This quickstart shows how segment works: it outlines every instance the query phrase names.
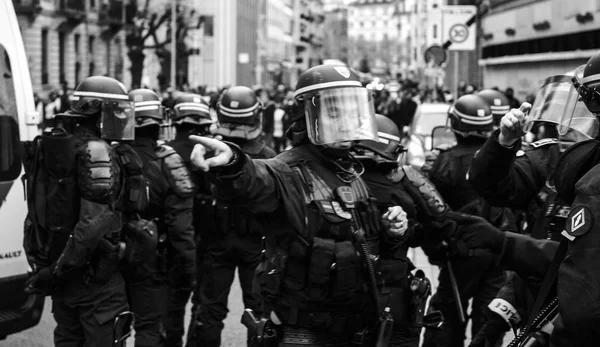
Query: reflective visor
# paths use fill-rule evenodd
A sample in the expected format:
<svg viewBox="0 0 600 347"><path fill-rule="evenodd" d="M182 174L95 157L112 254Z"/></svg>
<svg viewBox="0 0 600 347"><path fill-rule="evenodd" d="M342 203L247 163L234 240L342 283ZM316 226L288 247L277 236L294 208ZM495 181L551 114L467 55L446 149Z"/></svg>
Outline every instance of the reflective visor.
<svg viewBox="0 0 600 347"><path fill-rule="evenodd" d="M547 78L537 94L528 117L527 122L524 127L524 131L530 131L535 122L546 122L560 125L565 114L566 113L572 114L577 102L577 91L571 82L572 74L566 74L564 75L558 75Z"/></svg>
<svg viewBox="0 0 600 347"><path fill-rule="evenodd" d="M323 145L349 141L368 140L377 141L378 137L377 132L373 99L370 92L366 88L358 87L321 90L307 95L305 101L305 114L309 139L313 144Z"/></svg>
<svg viewBox="0 0 600 347"><path fill-rule="evenodd" d="M133 102L129 101L121 101L105 100L102 105L101 124L101 134L104 139L117 141L122 140L133 140L135 133L135 111Z"/></svg>
<svg viewBox="0 0 600 347"><path fill-rule="evenodd" d="M577 93L570 96L569 104L570 108L565 110L559 125L559 135L566 135L570 130L574 130L578 132L578 137L584 136L590 139L596 138L599 132L600 127L596 116L592 110L597 110L600 114L600 97L594 96L595 92L583 85L582 82L583 69L586 65L582 65L576 70L572 80L572 85L577 89Z"/></svg>

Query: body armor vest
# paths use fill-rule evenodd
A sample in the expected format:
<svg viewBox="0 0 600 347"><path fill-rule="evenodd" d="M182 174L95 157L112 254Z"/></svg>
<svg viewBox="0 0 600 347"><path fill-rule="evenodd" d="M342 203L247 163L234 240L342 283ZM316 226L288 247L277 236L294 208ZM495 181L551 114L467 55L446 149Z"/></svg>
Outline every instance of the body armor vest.
<svg viewBox="0 0 600 347"><path fill-rule="evenodd" d="M369 298L366 259L360 254L365 252L365 248L372 266L373 257L377 259L379 235L381 229L379 213L364 181L359 178L349 183L344 183L329 170L313 162L308 163L298 157L289 163L303 183L304 191L304 211L297 211L305 214L305 228L301 235L296 234L288 237L266 237L262 263L257 270L258 290L265 301L265 310L274 309L286 324L302 326L314 329L334 329L332 320L336 313L345 312L346 318L342 319L335 329L346 329L353 324L361 325L365 322L357 323L356 318L375 308ZM339 186L345 186L342 190L351 190L355 198L354 208L350 209L339 196ZM363 247L353 240L358 228L364 233L366 240ZM305 320L303 312L313 317L323 317L323 322Z"/></svg>

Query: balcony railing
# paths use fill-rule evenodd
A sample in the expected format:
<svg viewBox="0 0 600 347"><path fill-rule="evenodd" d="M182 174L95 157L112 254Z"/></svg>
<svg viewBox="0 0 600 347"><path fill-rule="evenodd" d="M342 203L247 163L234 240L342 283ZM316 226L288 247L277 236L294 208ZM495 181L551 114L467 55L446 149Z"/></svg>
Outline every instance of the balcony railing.
<svg viewBox="0 0 600 347"><path fill-rule="evenodd" d="M13 0L13 4L16 12L18 14L22 14L33 15L38 13L41 11L40 0Z"/></svg>

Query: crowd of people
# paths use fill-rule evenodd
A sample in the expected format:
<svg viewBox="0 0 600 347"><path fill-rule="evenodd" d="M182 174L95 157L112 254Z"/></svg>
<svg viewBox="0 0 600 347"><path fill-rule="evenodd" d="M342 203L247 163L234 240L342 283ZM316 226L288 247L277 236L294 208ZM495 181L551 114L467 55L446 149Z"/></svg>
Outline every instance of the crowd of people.
<svg viewBox="0 0 600 347"><path fill-rule="evenodd" d="M25 228L25 250L34 271L25 290L52 295L56 346L122 346L133 326L136 346L220 346L229 293L237 268L245 311L242 319L249 346L464 346L467 321L472 320L472 347L500 346L506 330L521 330L515 346L593 346L599 334L600 285L595 221L600 210L597 193L598 133L600 52L575 71L548 78L532 105L493 89L467 92L454 100L447 116L457 145L438 149L424 169L399 165L402 132L417 108L416 90L407 88L379 96L364 87L356 73L344 65L319 65L302 73L294 90L282 88L273 93L262 87L232 86L210 93L168 91L163 97L145 87L128 91L121 82L105 76L88 77L73 90L69 108L56 113L41 135L25 145L28 212ZM439 285L426 308L433 289L428 278L412 264L407 251L422 246L432 263L441 266ZM525 144L523 135L544 126L540 140ZM185 306L192 299L192 321L184 338Z"/></svg>

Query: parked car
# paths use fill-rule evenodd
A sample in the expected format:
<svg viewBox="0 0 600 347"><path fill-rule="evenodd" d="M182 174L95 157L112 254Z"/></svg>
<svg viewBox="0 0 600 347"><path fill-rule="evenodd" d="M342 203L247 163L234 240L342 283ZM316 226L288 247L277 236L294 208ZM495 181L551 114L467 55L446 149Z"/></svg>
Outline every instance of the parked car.
<svg viewBox="0 0 600 347"><path fill-rule="evenodd" d="M419 105L408 131L408 134L403 138L402 143L406 151L399 159L403 165L410 165L419 170L425 164L426 156L434 147L433 141L436 146L441 145L448 146L455 143L454 134L446 127L448 112L450 105L443 103L424 103ZM435 141L433 140L432 135L435 128Z"/></svg>
<svg viewBox="0 0 600 347"><path fill-rule="evenodd" d="M0 1L0 85L0 220L2 224L0 228L0 298L0 341L8 335L36 326L40 320L44 305L44 295L26 293L24 289L31 270L23 248L24 224L27 211L27 202L24 198L25 187L21 177L24 172L21 142L33 140L38 133L39 116L34 102L33 91L25 49L12 1Z"/></svg>

